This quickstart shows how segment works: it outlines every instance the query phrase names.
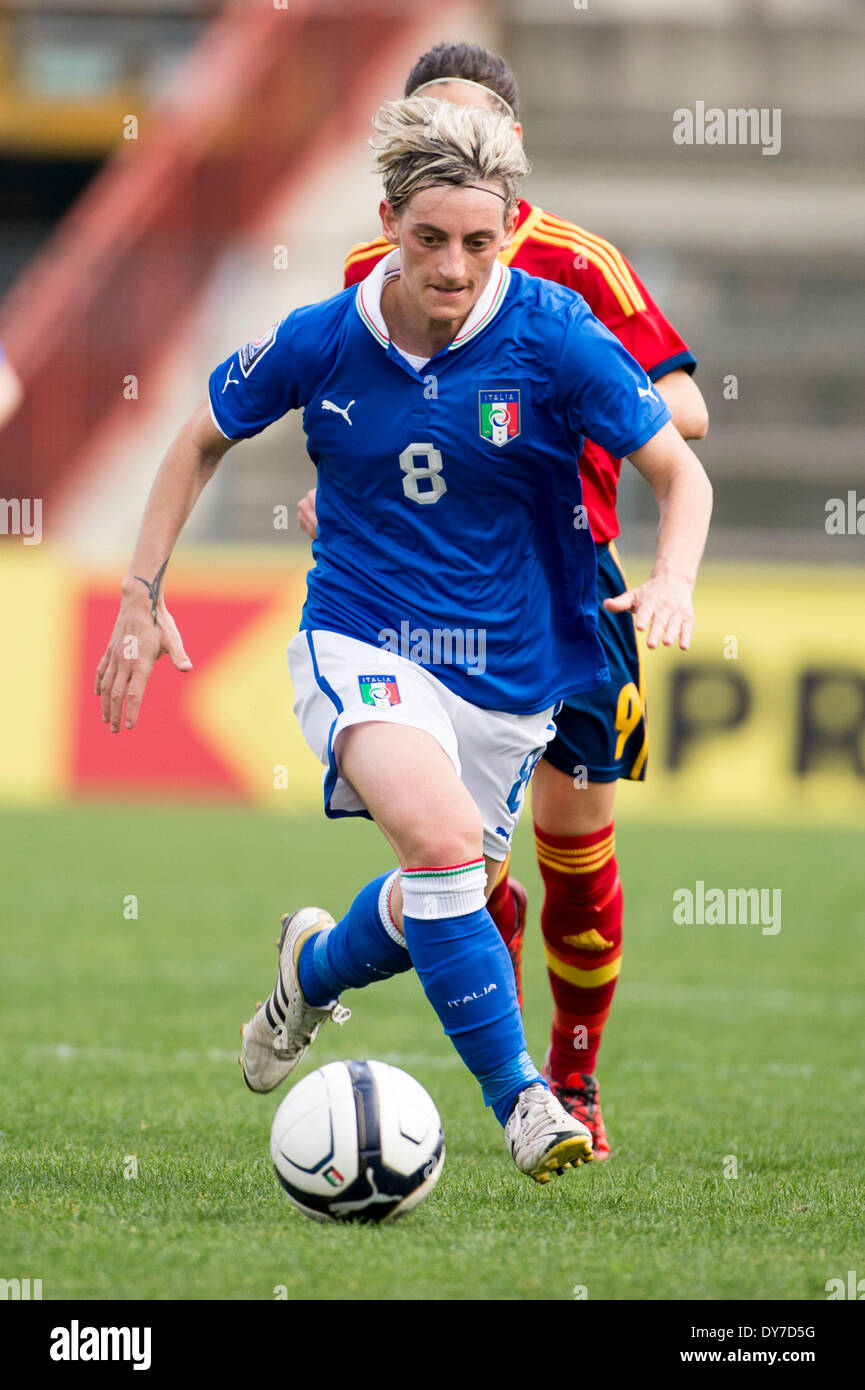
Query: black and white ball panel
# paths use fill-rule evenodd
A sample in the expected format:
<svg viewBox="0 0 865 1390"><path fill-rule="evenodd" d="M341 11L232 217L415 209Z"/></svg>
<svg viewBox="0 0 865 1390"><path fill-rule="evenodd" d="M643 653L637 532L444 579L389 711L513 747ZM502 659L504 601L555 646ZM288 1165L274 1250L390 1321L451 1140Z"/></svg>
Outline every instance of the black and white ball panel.
<svg viewBox="0 0 865 1390"><path fill-rule="evenodd" d="M378 1061L331 1062L303 1079L287 1094L275 1116L271 1137L271 1153L279 1180L291 1200L309 1216L322 1220L385 1222L415 1207L436 1183L444 1161L444 1144L439 1115L430 1097L415 1079L399 1069Z"/></svg>

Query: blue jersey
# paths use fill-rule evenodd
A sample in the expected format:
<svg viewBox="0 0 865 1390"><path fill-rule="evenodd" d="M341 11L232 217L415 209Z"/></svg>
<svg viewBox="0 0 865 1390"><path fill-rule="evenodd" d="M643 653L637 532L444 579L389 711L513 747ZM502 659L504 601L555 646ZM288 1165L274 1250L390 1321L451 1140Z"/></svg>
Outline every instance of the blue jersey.
<svg viewBox="0 0 865 1390"><path fill-rule="evenodd" d="M481 707L517 713L534 713L610 678L598 638L595 549L584 512L577 461L587 435L619 458L645 444L671 417L644 371L573 291L496 263L485 290L455 339L416 371L389 340L380 308L381 286L399 270L395 251L362 283L324 302L300 308L220 365L209 379L214 422L230 440L251 437L292 409L302 408L309 453L318 470L316 503L319 527L301 627L338 632L422 662L453 692Z"/></svg>

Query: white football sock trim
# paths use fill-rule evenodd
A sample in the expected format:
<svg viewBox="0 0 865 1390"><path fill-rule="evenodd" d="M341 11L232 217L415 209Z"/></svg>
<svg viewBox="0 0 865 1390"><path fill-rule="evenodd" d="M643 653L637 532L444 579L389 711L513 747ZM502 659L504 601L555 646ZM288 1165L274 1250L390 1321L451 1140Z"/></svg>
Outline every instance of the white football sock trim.
<svg viewBox="0 0 865 1390"><path fill-rule="evenodd" d="M406 870L402 876L404 915L420 920L444 919L466 915L477 911L485 906L486 871L483 858L463 865L450 866L439 871L432 869Z"/></svg>
<svg viewBox="0 0 865 1390"><path fill-rule="evenodd" d="M395 881L399 875L400 869L395 869L384 882L381 889L378 902L378 910L381 923L389 937L397 944L407 950L404 936L395 925L390 909L389 901L392 888Z"/></svg>

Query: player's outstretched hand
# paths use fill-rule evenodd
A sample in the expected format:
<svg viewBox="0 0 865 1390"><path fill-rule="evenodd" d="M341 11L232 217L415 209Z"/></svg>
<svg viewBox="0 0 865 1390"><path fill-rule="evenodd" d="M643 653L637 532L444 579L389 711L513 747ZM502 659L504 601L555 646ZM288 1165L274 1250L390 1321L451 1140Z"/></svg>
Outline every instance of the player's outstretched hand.
<svg viewBox="0 0 865 1390"><path fill-rule="evenodd" d="M300 528L311 540L315 540L317 533L317 517L315 503L316 491L313 487L298 503L297 518Z"/></svg>
<svg viewBox="0 0 865 1390"><path fill-rule="evenodd" d="M633 612L636 629L643 631L648 630L646 644L648 648L655 648L661 640L665 646L673 646L677 642L682 651L688 650L695 623L695 617L691 598L693 586L685 579L666 576L651 577L641 585L613 598L604 600L604 607L610 612Z"/></svg>
<svg viewBox="0 0 865 1390"><path fill-rule="evenodd" d="M192 670L192 664L184 649L182 639L175 623L161 599L157 603L155 624L150 599L145 595L143 599L124 600L109 643L97 669L95 680L95 693L100 698L103 721L109 723L114 734L120 731L125 703L125 727L131 730L136 724L147 681L157 660L166 653L180 672Z"/></svg>

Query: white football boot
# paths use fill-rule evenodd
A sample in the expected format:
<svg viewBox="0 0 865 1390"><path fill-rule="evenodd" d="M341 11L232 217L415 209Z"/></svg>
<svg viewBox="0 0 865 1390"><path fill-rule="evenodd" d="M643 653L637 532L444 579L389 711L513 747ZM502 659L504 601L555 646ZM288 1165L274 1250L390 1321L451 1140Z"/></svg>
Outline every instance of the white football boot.
<svg viewBox="0 0 865 1390"><path fill-rule="evenodd" d="M548 1183L554 1171L560 1174L567 1168L579 1166L593 1159L591 1134L587 1127L570 1116L546 1086L536 1082L521 1092L505 1127L505 1132L513 1159L519 1169L540 1183Z"/></svg>
<svg viewBox="0 0 865 1390"><path fill-rule="evenodd" d="M307 907L283 918L283 927L279 943L279 965L277 982L271 997L258 1007L252 1019L241 1028L242 1044L240 1061L245 1082L252 1091L261 1093L272 1091L296 1068L316 1036L322 1022L329 1017L340 1026L350 1018L350 1010L334 1001L323 1007L310 1007L303 998L297 975L297 964L302 946L310 937L335 924L330 914L316 907Z"/></svg>

